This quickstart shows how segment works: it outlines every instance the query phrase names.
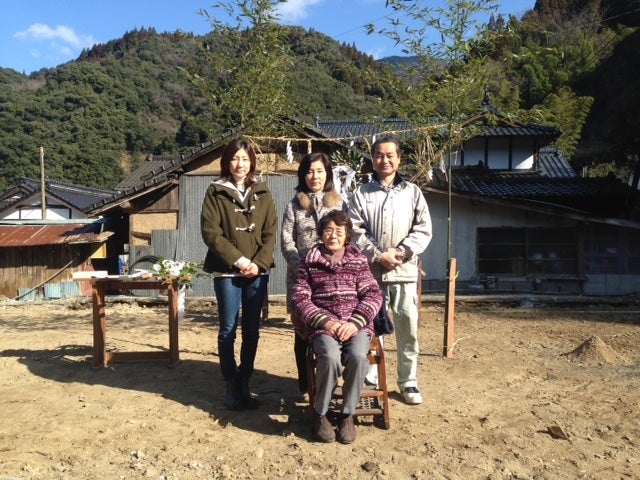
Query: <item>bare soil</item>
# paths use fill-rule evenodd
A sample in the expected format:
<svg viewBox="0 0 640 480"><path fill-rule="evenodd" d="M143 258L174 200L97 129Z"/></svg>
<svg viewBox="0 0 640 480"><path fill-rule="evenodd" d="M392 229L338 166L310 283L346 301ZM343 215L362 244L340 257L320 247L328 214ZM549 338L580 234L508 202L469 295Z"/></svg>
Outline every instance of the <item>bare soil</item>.
<svg viewBox="0 0 640 480"><path fill-rule="evenodd" d="M444 309L442 302L426 301L421 310L420 386L425 402L419 406L404 405L397 392L394 338L386 337L387 367L391 397L391 428L385 431L364 416L357 426L357 441L351 445L313 443L305 404L297 402L292 329L282 304L272 304L262 330L253 387L263 405L257 411L227 412L217 356L217 316L214 302L188 302L186 316L180 325L181 364L169 369L165 361L113 364L104 369L92 370L91 303L83 299L30 304L0 303L0 479L274 479L640 479L640 306L639 302L550 304L528 301L458 303L455 314L456 343L450 360L442 356ZM155 304L124 303L109 303L107 344L111 350L152 350L168 348L166 306Z"/></svg>

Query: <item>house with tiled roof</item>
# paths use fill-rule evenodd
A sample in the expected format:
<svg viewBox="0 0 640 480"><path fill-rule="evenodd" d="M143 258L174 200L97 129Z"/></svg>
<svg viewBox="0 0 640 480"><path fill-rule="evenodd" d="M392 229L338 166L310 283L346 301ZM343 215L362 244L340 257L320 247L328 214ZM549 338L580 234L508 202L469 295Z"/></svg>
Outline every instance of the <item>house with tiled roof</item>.
<svg viewBox="0 0 640 480"><path fill-rule="evenodd" d="M43 196L41 181L25 177L21 177L13 187L0 195L0 219L11 220L42 220L43 198L46 211L46 219L53 220L78 219L84 219L88 217L84 210L96 202L111 197L114 192L110 190L104 190L76 185L49 179L44 180L45 191Z"/></svg>
<svg viewBox="0 0 640 480"><path fill-rule="evenodd" d="M103 190L47 179L43 182L28 178L20 178L13 187L0 195L0 296L22 299L32 299L40 297L58 298L79 293L80 287L72 278L73 272L102 269L108 257L107 244L114 233L105 219L93 218L84 211L94 203L113 195L113 191Z"/></svg>
<svg viewBox="0 0 640 480"><path fill-rule="evenodd" d="M459 273L458 281L474 288L504 291L527 291L556 294L569 293L600 295L630 294L639 291L640 280L640 222L630 214L640 204L638 192L614 178L584 178L566 175L566 167L560 167L559 172L565 176L558 176L558 163L547 164L548 157L540 154L538 171L493 171L484 167L460 167L451 170L451 206L453 255L457 260ZM435 170L432 181L423 188L435 217L434 228L446 229L449 194L447 172ZM430 247L430 263L439 269L436 257L447 251L440 242Z"/></svg>
<svg viewBox="0 0 640 480"><path fill-rule="evenodd" d="M486 109L468 120L475 132L452 157L450 194L446 159L427 176L415 179L422 187L430 207L434 228L433 242L421 257L426 275L423 280L423 291L442 292L447 284L448 222L451 217L451 250L458 267L457 285L460 292L525 292L617 295L637 291L640 284L639 223L628 215L637 196L627 185L611 179L589 179L579 177L564 156L553 144L560 134L558 128L506 119ZM85 211L92 215L121 218L123 223L121 243L130 247L129 267L134 267L137 259L150 255L201 262L206 250L200 236L199 216L202 200L208 184L219 175L219 157L230 135L172 157L151 157L118 186L115 194L94 204ZM297 138L260 140L262 172L274 195L279 216L294 193L296 164L305 153L322 150L330 154L350 148L360 148L364 161L370 157L366 149L376 135L392 133L406 141L415 127L407 119L347 120L325 120L317 118L312 126L295 122ZM285 294L285 262L276 247L276 265L269 284L269 295ZM212 296L210 281L198 279L189 295Z"/></svg>
<svg viewBox="0 0 640 480"><path fill-rule="evenodd" d="M615 178L583 178L578 176L560 150L552 145L561 133L556 127L512 121L486 108L466 124L474 127L473 133L451 157L451 166L446 158L422 178L413 179L423 188L432 215L434 234L431 244L422 257L425 273L422 290L441 292L446 288L449 246L457 265L457 290L468 292L531 292L557 294L619 295L638 292L640 288L640 192ZM315 127L327 137L392 134L403 140L417 127L402 119L372 122L342 121L326 121L316 118Z"/></svg>

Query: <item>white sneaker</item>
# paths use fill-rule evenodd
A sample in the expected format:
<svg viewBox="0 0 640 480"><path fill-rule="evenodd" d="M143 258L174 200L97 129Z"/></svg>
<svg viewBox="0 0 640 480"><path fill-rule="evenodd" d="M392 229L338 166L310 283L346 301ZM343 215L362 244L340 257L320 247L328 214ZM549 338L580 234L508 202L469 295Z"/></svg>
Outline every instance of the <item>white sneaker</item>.
<svg viewBox="0 0 640 480"><path fill-rule="evenodd" d="M370 365L366 375L364 384L366 386L378 388L378 372L377 365Z"/></svg>
<svg viewBox="0 0 640 480"><path fill-rule="evenodd" d="M422 403L422 398L420 393L416 387L405 387L402 392L406 404L415 405Z"/></svg>
<svg viewBox="0 0 640 480"><path fill-rule="evenodd" d="M378 389L379 388L377 374L374 379L368 376L366 376L364 382L364 386L367 387Z"/></svg>

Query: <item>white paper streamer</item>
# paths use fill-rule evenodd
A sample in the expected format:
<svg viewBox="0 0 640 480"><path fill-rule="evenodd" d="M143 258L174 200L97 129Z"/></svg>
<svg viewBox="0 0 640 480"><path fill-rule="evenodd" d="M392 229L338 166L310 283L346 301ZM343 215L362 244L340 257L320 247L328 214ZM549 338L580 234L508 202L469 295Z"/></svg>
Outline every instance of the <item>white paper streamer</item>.
<svg viewBox="0 0 640 480"><path fill-rule="evenodd" d="M354 182L356 175L356 171L348 167L344 166L336 166L333 170L333 176L334 186L335 190L339 192L344 202L348 202L350 189L353 182Z"/></svg>
<svg viewBox="0 0 640 480"><path fill-rule="evenodd" d="M293 153L290 141L287 141L286 150L286 154L288 162L291 164L293 163L294 159Z"/></svg>
<svg viewBox="0 0 640 480"><path fill-rule="evenodd" d="M186 289L183 285L178 291L177 306L177 320L181 322L184 318L186 301Z"/></svg>

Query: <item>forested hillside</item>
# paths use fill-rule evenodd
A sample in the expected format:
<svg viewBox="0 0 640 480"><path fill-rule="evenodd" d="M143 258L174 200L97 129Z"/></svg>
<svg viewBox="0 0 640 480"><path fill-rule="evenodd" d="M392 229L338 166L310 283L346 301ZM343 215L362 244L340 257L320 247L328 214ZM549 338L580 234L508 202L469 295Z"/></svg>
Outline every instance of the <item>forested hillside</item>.
<svg viewBox="0 0 640 480"><path fill-rule="evenodd" d="M640 48L640 0L537 0L535 9L524 15L523 24L529 24L528 40L550 50L550 55L558 58L558 63L546 65L544 71L531 75L542 83L548 78L559 77L556 83L550 87L560 92L564 86L572 89L575 95L593 98L584 127L580 130L579 143L571 160L578 171L587 166L589 175L606 175L613 172L622 178L633 164L638 168L638 158L640 154L640 120L638 114L640 106L640 57L637 53ZM566 114L570 119L574 112L569 109Z"/></svg>
<svg viewBox="0 0 640 480"><path fill-rule="evenodd" d="M204 37L142 29L84 52L76 61L26 76L0 67L0 191L4 191L20 176L39 177L39 146L44 147L47 177L89 186L112 187L149 153L162 154L181 152L206 140L206 133L197 126L208 110L207 102L184 73L206 70L200 45L216 46L215 34ZM486 62L489 81L478 90L488 89L492 103L504 114L560 126L567 133L563 141L576 166L589 165L593 171L621 168L639 148L638 119L638 31L640 1L537 1L536 8L521 19L492 18L489 33L473 47L472 53ZM406 116L408 109L403 104L401 83L387 62L378 62L349 45L339 43L320 33L293 27L288 30L288 41L292 54L290 94L292 109L298 119L311 123L316 115L330 119Z"/></svg>
<svg viewBox="0 0 640 480"><path fill-rule="evenodd" d="M176 153L207 139L191 120L206 110L206 103L180 69L198 70L200 60L196 43L210 40L179 34L159 34L151 29L128 32L123 38L96 46L82 54L78 60L26 76L7 69L0 70L0 192L19 175L39 177L39 147L44 146L48 177L90 186L112 186L148 153ZM349 46L339 44L324 35L291 28L291 40L295 56L293 83L290 89L297 105L300 118L309 121L317 114L327 118L364 117L379 113L381 102L387 99L383 86L375 80L383 68L372 59Z"/></svg>

